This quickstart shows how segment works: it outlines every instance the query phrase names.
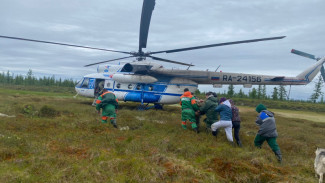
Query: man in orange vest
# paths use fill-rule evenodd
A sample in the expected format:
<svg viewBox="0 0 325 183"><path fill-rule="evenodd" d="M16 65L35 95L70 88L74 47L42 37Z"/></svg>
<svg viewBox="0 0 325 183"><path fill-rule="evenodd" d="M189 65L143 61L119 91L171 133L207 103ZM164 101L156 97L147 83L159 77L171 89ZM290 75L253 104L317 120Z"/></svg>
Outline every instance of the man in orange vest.
<svg viewBox="0 0 325 183"><path fill-rule="evenodd" d="M100 114L100 109L102 109L102 123L107 123L107 119L110 118L110 121L114 128L117 128L116 120L116 116L118 105L118 100L115 95L114 93L107 91L107 89L103 89L103 94L99 96L96 102L96 109Z"/></svg>
<svg viewBox="0 0 325 183"><path fill-rule="evenodd" d="M180 98L180 104L182 107L182 126L185 130L186 128L186 123L187 119L189 121L191 125L193 130L197 133L199 133L198 128L196 124L195 111L199 110L198 109L198 106L196 102L196 100L191 93L188 88L186 88L184 89L184 93Z"/></svg>

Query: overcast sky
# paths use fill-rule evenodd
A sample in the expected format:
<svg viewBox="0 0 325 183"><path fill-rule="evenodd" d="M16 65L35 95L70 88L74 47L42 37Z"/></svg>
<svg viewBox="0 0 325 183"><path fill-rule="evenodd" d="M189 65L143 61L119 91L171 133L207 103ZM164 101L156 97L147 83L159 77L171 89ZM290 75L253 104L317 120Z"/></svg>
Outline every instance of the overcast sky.
<svg viewBox="0 0 325 183"><path fill-rule="evenodd" d="M191 69L205 70L215 70L220 64L222 72L238 72L259 74L295 76L315 61L291 54L289 50L293 48L320 56L325 56L325 0L249 0L245 1L231 0L222 1L218 0L156 0L156 5L153 14L149 31L148 42L146 51L154 51L234 41L280 36L288 36L284 39L279 40L219 47L176 53L155 55L160 57L183 62L195 64ZM66 43L125 51L137 51L138 47L140 15L143 1L138 0L19 0L0 0L0 35L10 36ZM123 54L69 47L4 39L0 39L0 71L10 71L16 74L25 74L31 68L35 74L72 78L76 79L96 71L97 65L88 68L82 67L87 64L127 56ZM306 86L299 86L293 87L292 98L308 99L314 87L314 82ZM165 67L183 67L178 65L164 64ZM199 88L210 90L211 86Z"/></svg>

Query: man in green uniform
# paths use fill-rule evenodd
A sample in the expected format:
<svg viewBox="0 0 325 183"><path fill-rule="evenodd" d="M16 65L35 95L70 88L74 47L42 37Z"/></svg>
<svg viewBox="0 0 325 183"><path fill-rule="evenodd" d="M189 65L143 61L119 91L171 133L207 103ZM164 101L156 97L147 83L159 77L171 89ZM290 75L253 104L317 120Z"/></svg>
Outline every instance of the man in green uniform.
<svg viewBox="0 0 325 183"><path fill-rule="evenodd" d="M186 128L186 123L187 119L189 121L191 125L193 130L197 133L199 133L196 123L195 115L195 111L199 110L195 99L191 93L187 88L184 89L184 93L180 98L180 104L182 107L182 126L185 130Z"/></svg>
<svg viewBox="0 0 325 183"><path fill-rule="evenodd" d="M206 114L207 118L204 121L206 124L207 131L209 129L211 129L211 125L215 122L218 121L218 114L219 113L215 112L215 109L218 105L218 101L217 99L212 92L208 92L207 94L206 92L206 100L204 104L202 105L197 113L197 114L202 115Z"/></svg>
<svg viewBox="0 0 325 183"><path fill-rule="evenodd" d="M100 109L102 109L102 123L107 123L107 119L109 118L111 123L114 127L115 128L117 128L116 119L116 115L118 104L118 100L115 95L114 93L107 91L107 89L103 89L103 94L99 96L96 102L96 109L100 114Z"/></svg>

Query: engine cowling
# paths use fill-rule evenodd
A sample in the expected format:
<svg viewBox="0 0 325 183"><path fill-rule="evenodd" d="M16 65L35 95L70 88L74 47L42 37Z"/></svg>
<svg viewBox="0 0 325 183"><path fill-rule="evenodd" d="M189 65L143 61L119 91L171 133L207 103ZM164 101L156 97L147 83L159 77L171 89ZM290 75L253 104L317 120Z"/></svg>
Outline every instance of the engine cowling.
<svg viewBox="0 0 325 183"><path fill-rule="evenodd" d="M97 68L97 73L108 73L108 72L112 73L117 72L123 67L125 66L123 65L99 65Z"/></svg>
<svg viewBox="0 0 325 183"><path fill-rule="evenodd" d="M142 75L126 74L114 74L110 77L114 80L121 83L153 83L157 81L158 80L154 77L146 75Z"/></svg>

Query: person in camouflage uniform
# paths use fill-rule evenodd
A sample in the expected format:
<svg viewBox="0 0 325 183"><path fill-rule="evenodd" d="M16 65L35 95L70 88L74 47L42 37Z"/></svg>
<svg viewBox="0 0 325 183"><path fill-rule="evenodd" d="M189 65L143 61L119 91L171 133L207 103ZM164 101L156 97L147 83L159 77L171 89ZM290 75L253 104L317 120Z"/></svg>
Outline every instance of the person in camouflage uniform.
<svg viewBox="0 0 325 183"><path fill-rule="evenodd" d="M185 130L186 128L186 121L188 120L190 123L192 127L192 129L198 133L199 133L196 123L195 112L196 111L198 110L198 107L195 99L191 93L187 88L184 89L184 93L180 98L180 103L182 110L182 118L181 116L182 122L182 126Z"/></svg>
<svg viewBox="0 0 325 183"><path fill-rule="evenodd" d="M209 129L211 129L211 126L214 122L218 121L218 114L219 113L215 112L215 108L218 106L218 102L217 97L215 97L214 93L210 92L209 92L207 93L206 94L206 100L204 104L200 107L198 113L199 115L203 115L206 114L207 118L203 120L206 124L207 131Z"/></svg>
<svg viewBox="0 0 325 183"><path fill-rule="evenodd" d="M99 114L101 109L102 109L102 123L107 123L107 119L109 118L112 125L116 128L117 128L116 119L116 114L118 106L118 100L115 95L114 93L107 91L107 89L104 89L103 92L98 98L96 102L96 110L97 110Z"/></svg>

